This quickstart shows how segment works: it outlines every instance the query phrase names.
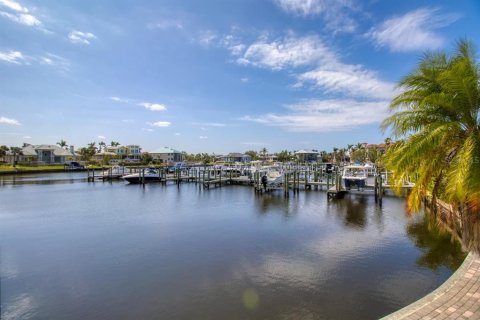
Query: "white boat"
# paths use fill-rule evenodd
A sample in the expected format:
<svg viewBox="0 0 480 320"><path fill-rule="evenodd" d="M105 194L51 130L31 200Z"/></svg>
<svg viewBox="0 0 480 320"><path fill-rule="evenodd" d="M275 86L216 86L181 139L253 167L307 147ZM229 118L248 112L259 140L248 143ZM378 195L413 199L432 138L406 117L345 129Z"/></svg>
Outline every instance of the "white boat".
<svg viewBox="0 0 480 320"><path fill-rule="evenodd" d="M160 174L158 169L152 168L147 168L142 171L135 173L123 176L122 178L128 182L133 184L138 183L142 183L142 181L147 182L160 182Z"/></svg>
<svg viewBox="0 0 480 320"><path fill-rule="evenodd" d="M268 167L266 173L262 175L261 179L262 185L265 181L266 183L266 187L269 188L281 187L284 182L284 174L280 168L276 167Z"/></svg>
<svg viewBox="0 0 480 320"><path fill-rule="evenodd" d="M363 190L365 187L367 176L367 170L370 168L363 166L357 166L354 165L350 166L345 166L343 170L342 177L346 189L349 190L355 185L359 190Z"/></svg>
<svg viewBox="0 0 480 320"><path fill-rule="evenodd" d="M95 176L95 178L104 180L117 179L118 179L130 173L130 169L122 166L115 165L108 169L103 171Z"/></svg>

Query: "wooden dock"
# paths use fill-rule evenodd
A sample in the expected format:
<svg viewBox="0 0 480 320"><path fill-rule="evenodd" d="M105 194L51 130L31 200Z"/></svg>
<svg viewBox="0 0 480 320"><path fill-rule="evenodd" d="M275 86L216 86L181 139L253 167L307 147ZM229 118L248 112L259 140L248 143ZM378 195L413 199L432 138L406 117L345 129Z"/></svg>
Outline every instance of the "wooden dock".
<svg viewBox="0 0 480 320"><path fill-rule="evenodd" d="M182 183L194 183L198 184L200 188L209 189L228 185L239 184L253 186L254 191L260 193L268 192L283 191L285 196L289 196L290 191L297 193L301 190L308 191L313 190L326 191L329 199L341 199L347 194L370 195L374 195L376 202L381 204L383 196L387 190L392 190L393 186L383 181L388 174L377 174L368 178L367 182L362 189L357 188L345 189L339 169L332 172L326 173L321 166L313 166L302 169L290 168L285 168L283 182L273 185L267 185L266 190L261 183L261 178L267 171L257 171L242 175L232 173L232 170L225 170L210 166L177 169L172 172L165 168L158 168L159 171L158 180L153 181L158 183L179 185ZM107 167L103 171L101 180L106 181L112 180L119 177L109 176ZM94 170L89 170L87 181L94 181L96 176ZM130 172L145 172L147 167L128 168ZM402 187L406 192L413 187L413 184L406 184ZM145 180L139 184L146 184Z"/></svg>

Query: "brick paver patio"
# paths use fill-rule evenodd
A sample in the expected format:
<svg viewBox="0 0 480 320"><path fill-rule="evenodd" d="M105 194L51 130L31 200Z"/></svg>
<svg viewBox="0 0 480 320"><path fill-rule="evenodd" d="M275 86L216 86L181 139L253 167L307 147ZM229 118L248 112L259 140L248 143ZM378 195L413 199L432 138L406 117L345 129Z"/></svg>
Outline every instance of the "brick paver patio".
<svg viewBox="0 0 480 320"><path fill-rule="evenodd" d="M423 298L408 306L400 310L381 319L382 320L395 320L400 319L404 320L435 319L459 319L480 320L480 256L476 254L470 253L457 271L442 285L437 289Z"/></svg>

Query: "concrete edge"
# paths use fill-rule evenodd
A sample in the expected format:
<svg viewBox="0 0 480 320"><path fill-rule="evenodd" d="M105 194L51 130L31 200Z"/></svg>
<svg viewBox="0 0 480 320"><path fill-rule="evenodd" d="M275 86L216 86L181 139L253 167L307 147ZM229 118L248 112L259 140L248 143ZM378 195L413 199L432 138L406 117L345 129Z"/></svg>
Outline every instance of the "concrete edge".
<svg viewBox="0 0 480 320"><path fill-rule="evenodd" d="M452 276L436 289L422 298L399 310L386 316L379 319L380 320L397 320L409 315L421 309L425 306L432 302L440 297L453 287L460 278L462 278L471 265L475 259L475 254L471 252L467 256L461 266L456 270Z"/></svg>

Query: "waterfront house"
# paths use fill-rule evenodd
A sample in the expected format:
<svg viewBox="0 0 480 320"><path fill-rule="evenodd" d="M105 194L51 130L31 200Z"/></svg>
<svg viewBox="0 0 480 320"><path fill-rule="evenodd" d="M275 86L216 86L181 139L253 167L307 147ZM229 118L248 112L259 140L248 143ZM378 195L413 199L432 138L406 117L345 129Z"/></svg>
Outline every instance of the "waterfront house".
<svg viewBox="0 0 480 320"><path fill-rule="evenodd" d="M39 165L63 164L67 161L75 160L75 155L69 150L60 147L56 145L49 145L45 144L41 145L34 145L26 144L21 149L21 154L13 155L12 151L8 151L4 159L6 163L13 164L16 162L20 164Z"/></svg>
<svg viewBox="0 0 480 320"><path fill-rule="evenodd" d="M122 161L127 162L140 162L141 158L141 147L138 145L128 145L124 146L106 146L102 152L98 154L98 158L102 159L107 155L111 156L116 155L116 157Z"/></svg>
<svg viewBox="0 0 480 320"><path fill-rule="evenodd" d="M184 154L181 152L171 148L167 147L162 147L164 148L157 149L150 152L149 153L152 158L154 162L159 163L170 165L172 165L178 162L183 162L184 160Z"/></svg>
<svg viewBox="0 0 480 320"><path fill-rule="evenodd" d="M299 150L294 153L299 162L317 162L318 160L319 152L316 150Z"/></svg>
<svg viewBox="0 0 480 320"><path fill-rule="evenodd" d="M248 163L252 160L250 155L239 153L229 153L228 155L224 156L223 155L221 160L225 162L235 162Z"/></svg>

